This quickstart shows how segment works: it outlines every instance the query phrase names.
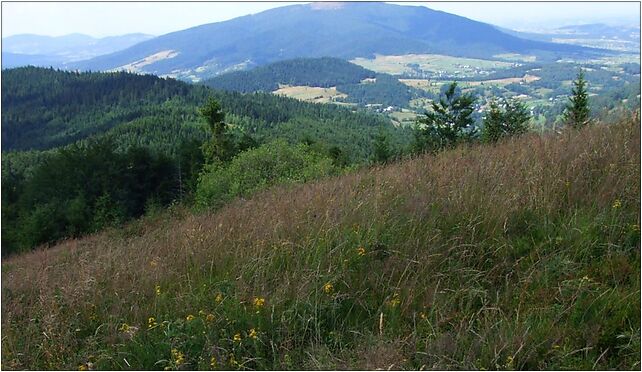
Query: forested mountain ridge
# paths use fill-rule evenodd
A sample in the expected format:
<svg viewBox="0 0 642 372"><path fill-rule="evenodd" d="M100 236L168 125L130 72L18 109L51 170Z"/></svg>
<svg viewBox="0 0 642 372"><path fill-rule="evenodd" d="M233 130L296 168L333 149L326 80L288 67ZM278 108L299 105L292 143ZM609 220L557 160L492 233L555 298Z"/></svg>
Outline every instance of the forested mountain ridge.
<svg viewBox="0 0 642 372"><path fill-rule="evenodd" d="M2 141L3 151L54 148L97 135L107 135L115 138L122 147L135 144L156 147L166 153L174 153L181 139L205 139L205 130L196 110L210 96L215 97L228 115L228 121L260 139L274 138L277 132L295 141L308 137L341 146L356 159L367 157L369 145L353 147L349 144L360 143L363 131L375 133L379 126L392 127L385 118L330 105L316 105L270 94L243 94L213 90L203 86L188 84L177 80L121 72L115 73L76 73L28 67L3 71L2 93ZM337 143L338 138L344 139Z"/></svg>
<svg viewBox="0 0 642 372"><path fill-rule="evenodd" d="M171 74L189 79L199 79L217 75L222 72L294 58L331 56L340 58L369 57L375 54L398 55L413 53L430 53L474 57L488 57L501 53L520 53L537 54L539 58L551 60L567 55L602 53L588 48L521 39L504 33L490 25L454 15L417 6L403 6L380 3L343 3L329 6L322 4L310 4L286 6L222 22L203 25L164 35L138 44L125 50L75 64L74 68L97 70L125 68L157 74Z"/></svg>
<svg viewBox="0 0 642 372"><path fill-rule="evenodd" d="M203 81L203 84L213 88L239 92L243 93L260 91L271 92L278 89L280 85L299 85L321 87L331 87L339 85L360 83L364 79L375 77L376 73L362 67L338 58L322 57L324 58L300 58L277 62L263 66L257 67L248 71L238 71L228 73Z"/></svg>
<svg viewBox="0 0 642 372"><path fill-rule="evenodd" d="M49 69L28 67L7 70L3 71L2 102L4 109L2 113L2 145L3 151L13 150L46 149L64 145L97 134L105 132L120 124L132 121L143 116L160 114L156 109L173 103L177 109L187 103L193 104L207 95L202 89L178 82L149 75L135 75L121 72L113 73L81 73L65 72Z"/></svg>

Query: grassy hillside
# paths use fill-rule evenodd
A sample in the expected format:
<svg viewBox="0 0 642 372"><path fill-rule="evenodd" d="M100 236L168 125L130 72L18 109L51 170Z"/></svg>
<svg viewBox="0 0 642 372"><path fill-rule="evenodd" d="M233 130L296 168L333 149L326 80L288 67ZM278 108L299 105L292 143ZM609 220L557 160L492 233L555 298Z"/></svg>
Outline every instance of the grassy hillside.
<svg viewBox="0 0 642 372"><path fill-rule="evenodd" d="M639 369L640 363L640 129L638 117L613 125L600 125L556 135L530 135L493 146L472 146L304 185L273 188L246 200L237 200L217 212L194 215L178 210L134 223L121 230L114 230L2 261L2 367L6 369L266 369L422 369Z"/></svg>

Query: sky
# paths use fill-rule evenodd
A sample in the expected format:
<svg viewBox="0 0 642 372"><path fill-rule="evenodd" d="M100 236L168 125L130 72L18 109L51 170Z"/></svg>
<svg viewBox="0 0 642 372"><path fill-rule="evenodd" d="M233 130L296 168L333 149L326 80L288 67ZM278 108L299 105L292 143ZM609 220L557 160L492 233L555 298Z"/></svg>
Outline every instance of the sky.
<svg viewBox="0 0 642 372"><path fill-rule="evenodd" d="M74 33L81 33L97 37L120 35L130 33L142 33L159 35L203 24L222 21L249 14L253 14L272 8L291 4L282 2L228 2L222 3L186 2L12 2L2 1L2 37L26 33L54 36L59 36ZM639 25L640 13L640 2L415 2L399 2L404 5L425 6L504 27L526 31L565 25L600 22L614 24L625 23Z"/></svg>

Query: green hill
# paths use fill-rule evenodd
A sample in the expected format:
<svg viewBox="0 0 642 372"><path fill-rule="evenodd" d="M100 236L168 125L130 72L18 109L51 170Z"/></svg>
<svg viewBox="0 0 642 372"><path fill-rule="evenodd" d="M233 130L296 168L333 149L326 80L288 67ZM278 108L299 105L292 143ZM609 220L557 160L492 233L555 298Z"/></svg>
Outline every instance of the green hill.
<svg viewBox="0 0 642 372"><path fill-rule="evenodd" d="M640 364L640 129L638 118L611 125L595 125L582 130L543 135L532 134L493 146L475 145L297 186L282 186L233 202L217 212L191 214L176 208L125 227L2 260L2 367L8 369L596 369L636 369Z"/></svg>

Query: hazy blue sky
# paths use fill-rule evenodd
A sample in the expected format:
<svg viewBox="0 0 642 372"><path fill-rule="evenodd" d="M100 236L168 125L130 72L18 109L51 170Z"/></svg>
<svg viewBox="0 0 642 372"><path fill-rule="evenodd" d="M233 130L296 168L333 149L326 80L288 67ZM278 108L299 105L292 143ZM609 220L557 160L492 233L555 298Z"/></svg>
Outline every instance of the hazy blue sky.
<svg viewBox="0 0 642 372"><path fill-rule="evenodd" d="M151 2L107 3L91 3L79 2L56 3L2 2L2 36L29 33L57 36L72 33L82 33L98 37L137 32L158 35L202 24L221 21L248 14L255 13L271 8L288 5L287 3L254 2L224 3L155 3ZM538 3L530 2L512 3L488 2L423 2L421 3L400 3L417 6L424 6L464 16L473 19L515 29L527 30L543 26L596 22L618 23L623 21L633 24L639 24L640 4L636 2L555 2Z"/></svg>

